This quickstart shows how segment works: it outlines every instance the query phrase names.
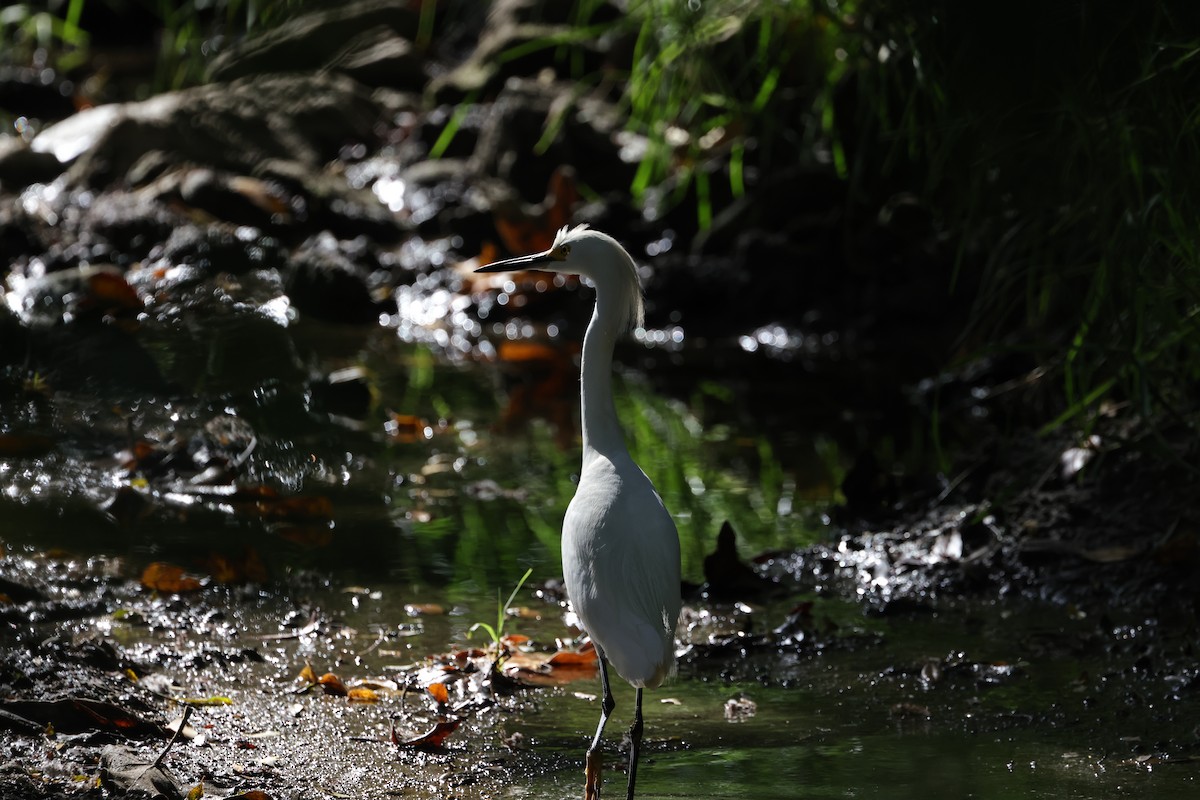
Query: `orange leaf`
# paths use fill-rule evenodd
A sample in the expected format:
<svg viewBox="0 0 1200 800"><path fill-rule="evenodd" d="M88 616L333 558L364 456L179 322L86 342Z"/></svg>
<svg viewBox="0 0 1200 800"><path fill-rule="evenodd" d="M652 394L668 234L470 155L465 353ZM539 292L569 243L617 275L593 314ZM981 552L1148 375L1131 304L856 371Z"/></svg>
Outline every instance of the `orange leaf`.
<svg viewBox="0 0 1200 800"><path fill-rule="evenodd" d="M325 496L294 496L267 503L259 502L258 509L261 516L279 519L331 519L333 515L332 502Z"/></svg>
<svg viewBox="0 0 1200 800"><path fill-rule="evenodd" d="M445 608L439 604L429 603L424 604L406 604L404 607L405 613L411 616L438 616L446 614Z"/></svg>
<svg viewBox="0 0 1200 800"><path fill-rule="evenodd" d="M393 732L393 739L398 746L426 750L435 750L443 748L445 740L455 731L460 724L460 720L437 722L433 728L421 736L402 742L396 741Z"/></svg>
<svg viewBox="0 0 1200 800"><path fill-rule="evenodd" d="M558 667L577 668L587 666L591 666L597 664L597 655L595 650L592 649L586 652L560 651L553 654L546 663L553 667Z"/></svg>
<svg viewBox="0 0 1200 800"><path fill-rule="evenodd" d="M507 251L516 255L540 252L548 249L552 246L555 232L551 229L541 226L530 220L524 219L507 219L497 216L494 221L498 233Z"/></svg>
<svg viewBox="0 0 1200 800"><path fill-rule="evenodd" d="M203 588L203 582L195 576L187 575L181 567L163 562L154 562L146 567L141 576L142 587L152 590L167 593L182 593L196 591Z"/></svg>
<svg viewBox="0 0 1200 800"><path fill-rule="evenodd" d="M276 535L286 540L306 547L315 548L326 547L333 542L333 533L329 528L319 525L300 525L286 525L275 530Z"/></svg>
<svg viewBox="0 0 1200 800"><path fill-rule="evenodd" d="M101 271L88 277L88 292L81 305L85 307L97 307L107 309L142 310L143 304L136 291L122 276L111 272Z"/></svg>
<svg viewBox="0 0 1200 800"><path fill-rule="evenodd" d="M435 699L438 704L443 705L447 703L449 699L448 690L444 683L433 683L427 687L428 693Z"/></svg>
<svg viewBox="0 0 1200 800"><path fill-rule="evenodd" d="M347 696L348 690L340 678L335 673L325 673L316 682L323 687L325 693L337 696Z"/></svg>
<svg viewBox="0 0 1200 800"><path fill-rule="evenodd" d="M359 702L378 702L379 698L377 693L369 688L360 686L349 689L347 696L350 701Z"/></svg>
<svg viewBox="0 0 1200 800"><path fill-rule="evenodd" d="M385 431L393 440L403 443L412 443L418 441L424 441L432 437L432 429L427 421L414 415L400 414L389 412L389 419L385 424Z"/></svg>
<svg viewBox="0 0 1200 800"><path fill-rule="evenodd" d="M318 678L310 663L309 665L307 662L297 677L307 683L312 684L318 684Z"/></svg>
<svg viewBox="0 0 1200 800"><path fill-rule="evenodd" d="M528 340L504 340L499 345L497 352L498 359L502 362L511 363L516 363L532 361L541 361L553 363L563 361L570 365L570 359L564 359L562 349L544 343Z"/></svg>

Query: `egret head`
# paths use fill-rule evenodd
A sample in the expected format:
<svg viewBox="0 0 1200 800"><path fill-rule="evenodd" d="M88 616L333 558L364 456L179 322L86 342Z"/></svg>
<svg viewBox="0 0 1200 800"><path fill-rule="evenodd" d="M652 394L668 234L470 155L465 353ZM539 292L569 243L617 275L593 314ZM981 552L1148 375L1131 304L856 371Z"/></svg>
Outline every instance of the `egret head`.
<svg viewBox="0 0 1200 800"><path fill-rule="evenodd" d="M524 270L536 270L576 275L589 279L597 288L598 302L610 303L621 312L618 321L621 328L630 323L639 327L643 321L643 303L640 283L635 262L626 250L612 237L582 224L573 228L564 227L559 230L551 247L541 252L498 261L476 269L477 274Z"/></svg>

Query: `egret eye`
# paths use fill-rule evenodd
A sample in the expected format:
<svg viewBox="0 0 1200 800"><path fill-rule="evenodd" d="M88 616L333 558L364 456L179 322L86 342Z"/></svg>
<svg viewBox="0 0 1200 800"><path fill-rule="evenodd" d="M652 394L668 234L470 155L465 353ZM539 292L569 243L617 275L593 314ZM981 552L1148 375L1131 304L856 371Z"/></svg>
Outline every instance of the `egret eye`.
<svg viewBox="0 0 1200 800"><path fill-rule="evenodd" d="M562 244L559 248L562 257L565 258L569 255L571 249L569 244Z"/></svg>

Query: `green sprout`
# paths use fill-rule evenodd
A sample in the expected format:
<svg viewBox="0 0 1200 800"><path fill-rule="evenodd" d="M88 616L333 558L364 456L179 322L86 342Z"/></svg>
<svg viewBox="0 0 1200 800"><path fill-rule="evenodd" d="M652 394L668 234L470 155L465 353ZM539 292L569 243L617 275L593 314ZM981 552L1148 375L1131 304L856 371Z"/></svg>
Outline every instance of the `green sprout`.
<svg viewBox="0 0 1200 800"><path fill-rule="evenodd" d="M496 651L496 659L493 665L493 670L501 663L505 654L505 649L502 643L505 624L509 609L521 588L531 575L533 570L529 568L520 579L506 601L499 603L499 592L497 596L498 604L497 618L495 627L485 622L477 622L468 629L468 639L478 629L484 630L491 638Z"/></svg>

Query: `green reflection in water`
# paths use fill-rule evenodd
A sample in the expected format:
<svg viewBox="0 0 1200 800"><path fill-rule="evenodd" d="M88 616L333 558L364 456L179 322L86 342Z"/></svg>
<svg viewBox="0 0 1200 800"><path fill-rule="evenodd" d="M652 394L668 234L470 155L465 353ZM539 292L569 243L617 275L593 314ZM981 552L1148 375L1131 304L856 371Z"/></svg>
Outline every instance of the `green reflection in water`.
<svg viewBox="0 0 1200 800"><path fill-rule="evenodd" d="M495 429L506 399L502 393L481 392L491 381L482 369L444 366L419 355L409 358L409 377L399 394L399 406L414 414L459 420L466 416L474 420L468 434L450 442L435 436L434 453L455 466L425 475L419 487L401 487L388 495L388 505L402 512L400 523L423 549L441 552L438 570L449 568L454 583L462 583L465 592L507 582L531 565L540 580L560 574L558 547L562 517L575 489L580 455L577 435L569 436L570 446L561 446L562 435L543 419L531 419L517 432L499 433ZM798 497L795 479L780 465L763 433L723 424L705 428L694 409L705 402L703 391L689 403L658 397L643 378L617 376L618 409L631 453L657 486L681 533L685 577L702 580L702 560L711 550L721 523L729 519L738 531L747 553L800 546L815 539L813 504ZM386 454L396 471L430 473L429 451L396 446ZM414 499L423 505L415 520L411 511ZM564 399L574 410L575 398Z"/></svg>

